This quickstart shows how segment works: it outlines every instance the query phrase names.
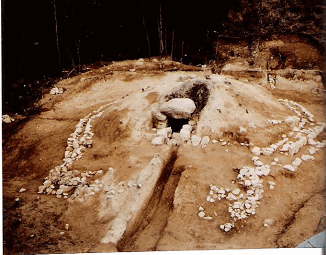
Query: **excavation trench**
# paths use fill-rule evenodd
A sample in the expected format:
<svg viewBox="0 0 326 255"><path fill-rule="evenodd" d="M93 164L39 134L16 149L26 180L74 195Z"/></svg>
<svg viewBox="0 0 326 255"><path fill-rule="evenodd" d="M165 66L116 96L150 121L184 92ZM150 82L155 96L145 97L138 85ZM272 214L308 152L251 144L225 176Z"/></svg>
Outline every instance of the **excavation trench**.
<svg viewBox="0 0 326 255"><path fill-rule="evenodd" d="M178 185L181 175L184 170L184 166L175 167L175 163L177 159L178 146L173 148L169 158L164 166L162 173L156 184L154 193L143 212L141 217L139 218L135 228L131 231L126 231L124 235L117 245L117 251L155 251L158 243L167 224L169 216L173 209L173 203L175 191Z"/></svg>

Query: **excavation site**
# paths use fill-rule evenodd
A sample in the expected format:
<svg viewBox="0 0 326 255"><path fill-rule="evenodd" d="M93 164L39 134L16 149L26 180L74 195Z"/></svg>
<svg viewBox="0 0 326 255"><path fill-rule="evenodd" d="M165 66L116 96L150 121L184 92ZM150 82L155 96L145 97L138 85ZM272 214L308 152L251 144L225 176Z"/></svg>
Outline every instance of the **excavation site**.
<svg viewBox="0 0 326 255"><path fill-rule="evenodd" d="M3 171L4 176L5 246L16 251L50 253L185 250L267 248L294 247L324 229L320 222L324 217L324 166L325 128L323 88L320 77L316 72L304 72L300 74L306 80L288 79L281 72L276 74L276 83L270 84L266 72L261 72L261 77L245 77L241 74L213 74L209 68L188 66L168 60L139 60L118 62L62 81L55 85L58 91L65 89L62 94L48 93L38 103L43 111L27 120L21 119L21 125L4 144ZM160 66L176 66L180 70L172 72L161 70L147 72ZM14 121L2 125L16 125Z"/></svg>

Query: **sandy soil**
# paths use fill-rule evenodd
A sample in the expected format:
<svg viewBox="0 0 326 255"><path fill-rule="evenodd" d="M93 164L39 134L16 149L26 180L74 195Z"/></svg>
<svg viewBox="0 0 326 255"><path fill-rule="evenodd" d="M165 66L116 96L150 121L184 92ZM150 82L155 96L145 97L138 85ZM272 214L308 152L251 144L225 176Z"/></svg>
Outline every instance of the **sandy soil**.
<svg viewBox="0 0 326 255"><path fill-rule="evenodd" d="M192 67L169 61L150 61L118 62L60 82L55 86L65 88L63 95L46 95L38 103L41 108L40 114L8 124L3 123L3 182L4 254L33 253L65 253L131 251L261 248L293 247L322 230L319 225L320 220L325 214L325 196L324 147L314 154L315 160L302 163L295 173L288 172L278 165L272 167L269 175L263 177L264 189L263 197L255 215L234 223L235 227L226 233L219 226L231 220L226 199L209 204L206 200L210 184L231 189L239 188L244 191L243 187L237 183L237 174L233 169L248 165L253 166L251 149L255 146L264 147L282 139L282 135L291 131L287 124L266 124L266 118L275 116L282 117L294 115L277 101L278 98L294 100L315 115L315 122L324 122L324 101L319 76L312 73L301 74L300 78L289 79L277 73L276 89L271 89L265 74L257 76L233 70L224 76L212 75L210 81L230 86L224 82L232 82L236 89L231 89L226 92L235 102L218 101L223 108L220 117L216 118L225 125L210 125L218 131L209 135L211 139L221 139L231 144L227 145L209 143L205 148L185 144L178 147L166 145L154 147L144 135L151 132L151 107L168 92L193 76L205 80L211 73L209 68ZM91 177L89 181L93 182L98 179L123 191L110 200L103 191L80 202L44 194L37 194L38 188L54 167L62 164L68 137L73 132L79 120L106 104L111 104L100 118L94 120L92 129L94 133L92 148L87 149L82 158L74 163L72 168L81 172L102 170L104 174ZM126 230L116 244L103 242L103 239L112 228L114 220L120 217L121 213L134 210L130 206L140 193L147 190L126 185L130 182L140 183L141 176L155 155L160 153L162 160L162 171L153 189L148 191L149 197L135 215L131 215ZM264 124L248 131L245 137L237 135L238 126L248 125L245 109L252 109L255 113L252 118ZM302 148L293 158L277 152L271 156L259 157L266 164L270 164L274 157L278 157L283 165L291 163L294 158L308 153L308 145ZM213 220L205 220L197 216L200 205ZM244 91L256 88L253 101ZM273 219L273 224L267 228L263 225L265 219ZM275 189L268 189L267 181L276 182ZM325 131L315 141L325 140ZM231 114L237 117L228 122L226 117ZM203 113L209 108L215 106L210 101ZM240 145L247 140L251 142L250 146ZM268 108L274 104L281 109ZM207 118L197 122L206 124ZM108 171L109 167L115 168L113 172ZM234 102L241 105L235 109ZM317 94L311 91L317 87ZM20 193L21 187L27 190Z"/></svg>

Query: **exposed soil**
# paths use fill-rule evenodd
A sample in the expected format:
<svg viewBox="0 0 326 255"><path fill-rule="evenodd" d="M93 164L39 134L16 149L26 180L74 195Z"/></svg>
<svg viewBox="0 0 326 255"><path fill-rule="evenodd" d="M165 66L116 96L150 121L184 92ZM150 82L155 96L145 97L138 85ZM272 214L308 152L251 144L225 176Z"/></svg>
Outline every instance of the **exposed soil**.
<svg viewBox="0 0 326 255"><path fill-rule="evenodd" d="M321 148L314 156L316 160L303 162L295 173L288 172L276 165L264 179L265 192L255 215L235 223L235 228L226 233L218 227L230 220L226 200L209 204L206 200L210 184L233 189L237 187L236 183L237 173L233 169L252 164L252 145L244 147L241 143L250 143L262 147L280 140L291 129L285 124L264 126L251 129L245 134L239 133L238 126L226 125L222 132L210 136L211 139L222 139L231 144L227 145L209 143L205 148L185 144L178 147L154 146L144 137L137 140L138 135L151 132L151 123L144 123L143 119L150 118L151 107L165 95L180 85L179 78L189 79L189 74L204 80L212 74L211 68L192 67L169 61L137 61L117 62L59 82L56 86L66 88L62 95L46 95L38 102L39 114L7 124L3 122L3 196L4 254L63 253L170 250L265 248L293 247L323 230L323 224L319 223L325 215L325 174L324 167L325 149ZM90 182L100 179L113 185L124 182L120 187L123 191L113 203L103 195L97 194L83 203L71 202L66 199L44 194L37 194L38 188L54 167L62 164L68 137L73 132L78 121L104 104L114 103L100 118L95 120L92 129L94 133L93 145L72 168L81 171L103 170L103 175L92 177ZM297 102L314 114L316 122L325 122L323 89L319 75L291 69L287 70L303 77L308 83L278 73L274 90L266 80L267 72L261 71L260 75L252 75L252 71L235 70L218 78L225 81L222 86L228 86L227 82L237 84L243 82L257 89L252 98L259 100L284 98ZM134 227L128 229L116 245L100 241L111 227L113 221L132 197L126 183L136 181L140 173L157 153L165 156L163 169L150 199L136 219L132 218ZM237 104L236 113L234 106L222 101L221 116L229 111L234 116L248 116L255 114L262 118L269 114L277 116L295 115L284 108L284 113L264 108L264 102L259 106L256 101L248 102L244 94L233 98ZM292 163L290 158L278 152L272 156L261 156L264 163L269 164L277 156L282 164ZM213 220L204 220L198 217L198 206L204 207ZM263 227L263 220L273 218L274 224L268 227ZM275 189L271 190L266 187L268 180L276 183ZM308 153L308 147L304 147L295 157ZM206 88L200 87L199 91L190 91L190 96L196 97L197 92ZM326 136L325 131L315 140L322 141ZM203 97L204 105L213 103ZM255 109L255 113L246 113L246 109ZM109 166L114 168L113 174L108 171ZM25 192L19 193L20 188L26 188ZM312 92L313 87L320 89ZM233 93L231 88L226 93Z"/></svg>

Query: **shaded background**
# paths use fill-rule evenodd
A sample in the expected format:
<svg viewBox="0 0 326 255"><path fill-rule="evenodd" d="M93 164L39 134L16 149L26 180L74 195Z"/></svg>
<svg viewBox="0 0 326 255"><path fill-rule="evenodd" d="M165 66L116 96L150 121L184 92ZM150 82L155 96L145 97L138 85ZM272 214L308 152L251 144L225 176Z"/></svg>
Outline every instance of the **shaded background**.
<svg viewBox="0 0 326 255"><path fill-rule="evenodd" d="M100 65L108 61L143 58L155 56L169 56L174 60L189 64L204 64L211 60L221 61L215 49L216 43L219 38L226 40L246 40L253 41L271 36L293 34L308 38L319 50L323 52L323 0L251 0L206 1L201 3L192 1L142 1L119 1L115 2L104 0L8 0L2 2L2 96L4 112L28 112L32 105L42 94L42 89L48 87L59 78L64 78L67 69L75 74L84 70L85 65L95 64Z"/></svg>

